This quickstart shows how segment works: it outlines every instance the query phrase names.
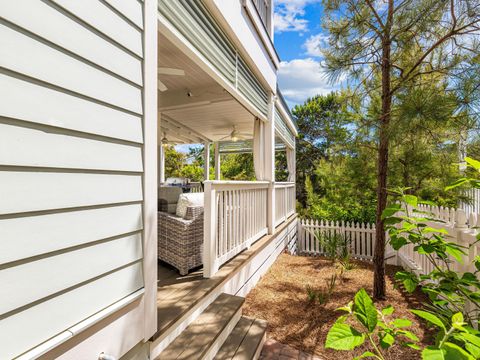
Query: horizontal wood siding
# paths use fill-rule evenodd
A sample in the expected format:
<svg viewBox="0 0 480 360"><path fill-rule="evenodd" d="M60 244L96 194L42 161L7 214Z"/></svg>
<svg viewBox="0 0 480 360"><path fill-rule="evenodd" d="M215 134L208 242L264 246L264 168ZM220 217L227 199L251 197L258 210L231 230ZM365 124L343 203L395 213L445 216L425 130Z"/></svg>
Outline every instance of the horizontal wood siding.
<svg viewBox="0 0 480 360"><path fill-rule="evenodd" d="M0 67L0 112L2 116L55 127L140 143L142 142L142 121L141 116L128 113L66 92L61 89L55 89L44 83L40 84L29 79L20 78L10 73L5 74Z"/></svg>
<svg viewBox="0 0 480 360"><path fill-rule="evenodd" d="M61 334L100 311L144 287L142 264L143 197L143 3L136 0L85 0L79 1L65 0L47 1L25 0L20 4L14 1L0 0L0 99L0 310L0 359L7 359L16 357Z"/></svg>

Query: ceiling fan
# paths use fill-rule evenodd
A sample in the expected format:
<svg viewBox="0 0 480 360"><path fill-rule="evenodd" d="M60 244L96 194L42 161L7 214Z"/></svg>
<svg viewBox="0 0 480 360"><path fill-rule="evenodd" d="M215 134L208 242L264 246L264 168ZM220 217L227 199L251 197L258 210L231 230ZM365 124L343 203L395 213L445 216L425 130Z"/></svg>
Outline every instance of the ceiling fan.
<svg viewBox="0 0 480 360"><path fill-rule="evenodd" d="M168 90L167 86L160 80L160 75L161 75L184 76L185 74L184 70L166 67L158 67L158 89L162 92Z"/></svg>
<svg viewBox="0 0 480 360"><path fill-rule="evenodd" d="M233 125L233 128L229 135L223 137L218 140L221 141L226 140L228 139L233 142L236 142L240 140L245 140L250 137L251 137L251 134L245 133L241 133L237 130L235 125ZM218 135L224 135L222 134L215 134Z"/></svg>
<svg viewBox="0 0 480 360"><path fill-rule="evenodd" d="M166 135L166 132L163 133L163 138L161 139L161 143L163 147L165 147L169 145L175 145L176 143L177 142L169 141Z"/></svg>

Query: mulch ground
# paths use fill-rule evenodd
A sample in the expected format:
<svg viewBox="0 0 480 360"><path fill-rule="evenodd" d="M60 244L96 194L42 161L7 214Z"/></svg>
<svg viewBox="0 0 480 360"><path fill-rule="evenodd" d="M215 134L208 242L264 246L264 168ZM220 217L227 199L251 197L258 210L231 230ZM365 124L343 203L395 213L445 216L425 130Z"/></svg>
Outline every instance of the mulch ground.
<svg viewBox="0 0 480 360"><path fill-rule="evenodd" d="M243 311L244 315L265 319L268 323L267 333L270 338L304 352L317 355L325 359L350 359L361 354L368 348L364 345L350 352L338 352L324 347L327 332L342 313L335 310L351 301L358 290L363 287L371 295L373 282L373 266L366 262L354 261L355 268L344 273L342 280L338 280L332 296L327 304L321 306L318 302L312 303L307 299L306 285L316 289L325 288L325 280L339 270L326 258L296 256L282 254L253 290L247 296ZM395 308L394 318L405 318L412 321L412 326L408 329L417 335L421 341L420 346L432 343L431 333L408 309L420 309L427 300L419 290L412 295L394 287L393 275L401 268L387 265L387 299L376 303L377 308L382 308L390 304ZM383 353L386 359L397 360L412 360L420 359L420 352L400 345L395 345Z"/></svg>

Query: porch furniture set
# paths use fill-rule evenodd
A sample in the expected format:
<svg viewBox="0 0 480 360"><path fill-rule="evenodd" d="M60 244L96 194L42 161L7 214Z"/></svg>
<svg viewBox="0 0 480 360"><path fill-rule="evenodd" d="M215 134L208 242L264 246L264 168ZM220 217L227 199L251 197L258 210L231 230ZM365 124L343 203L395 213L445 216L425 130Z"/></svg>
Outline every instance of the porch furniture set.
<svg viewBox="0 0 480 360"><path fill-rule="evenodd" d="M182 186L161 186L158 191L158 258L178 269L180 275L187 275L190 270L202 265L203 238L203 193L183 193Z"/></svg>

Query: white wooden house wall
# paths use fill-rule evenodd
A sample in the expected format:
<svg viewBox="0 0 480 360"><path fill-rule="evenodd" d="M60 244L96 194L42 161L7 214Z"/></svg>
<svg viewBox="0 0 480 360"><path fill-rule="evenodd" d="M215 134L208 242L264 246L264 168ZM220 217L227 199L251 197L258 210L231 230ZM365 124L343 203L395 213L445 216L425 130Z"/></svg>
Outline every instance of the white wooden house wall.
<svg viewBox="0 0 480 360"><path fill-rule="evenodd" d="M155 160L156 147L145 144L144 133L156 135L156 117L155 88L145 95L144 62L144 3L136 0L61 0L49 1L27 0L0 0L0 300L0 359L13 358L51 339L63 340L75 334L73 326L132 294L143 295L137 306L146 307L143 292L154 299L153 289L144 289L144 278L153 279L157 276L146 268L143 261L143 249L155 237L143 230L146 213L144 198L156 199ZM130 329L128 344L123 344L126 350L154 333L154 325L146 323ZM146 107L152 108L153 123L145 125ZM153 166L151 175L145 176L146 157ZM156 208L150 207L154 215L148 227L154 232ZM150 60L152 68L156 70L156 50ZM148 5L154 19L157 7ZM156 47L156 30L150 41ZM151 72L152 80L156 85L156 74ZM151 178L154 190L150 190Z"/></svg>

